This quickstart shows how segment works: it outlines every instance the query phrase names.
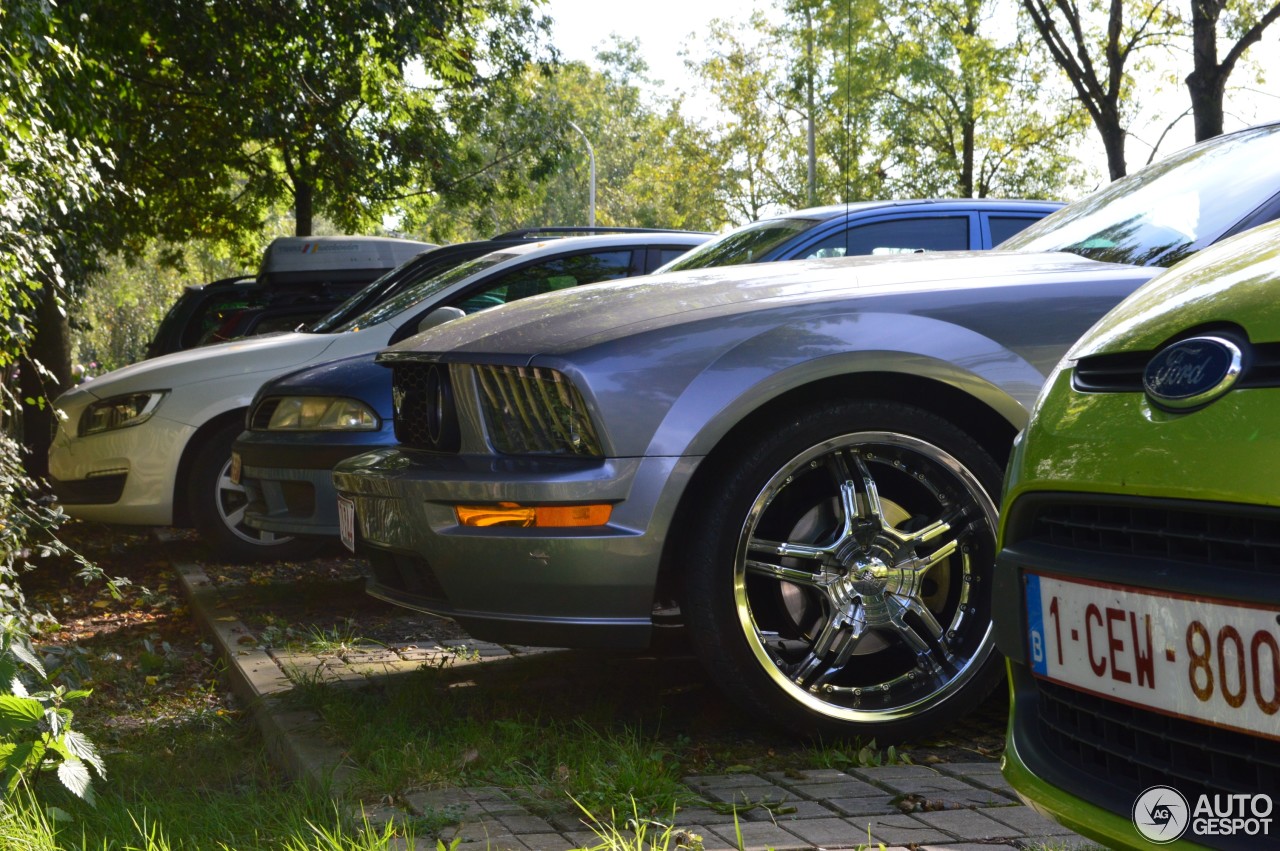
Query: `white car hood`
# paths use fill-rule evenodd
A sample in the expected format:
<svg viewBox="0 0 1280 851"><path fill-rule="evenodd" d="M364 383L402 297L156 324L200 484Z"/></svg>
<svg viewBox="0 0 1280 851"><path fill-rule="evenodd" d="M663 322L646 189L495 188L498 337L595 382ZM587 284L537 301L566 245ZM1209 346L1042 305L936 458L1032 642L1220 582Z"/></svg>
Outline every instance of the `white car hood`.
<svg viewBox="0 0 1280 851"><path fill-rule="evenodd" d="M210 346L190 349L133 364L87 381L78 388L100 398L138 391L168 389L236 375L251 375L255 373L272 373L312 360L332 345L339 335L290 332L283 334L244 338Z"/></svg>

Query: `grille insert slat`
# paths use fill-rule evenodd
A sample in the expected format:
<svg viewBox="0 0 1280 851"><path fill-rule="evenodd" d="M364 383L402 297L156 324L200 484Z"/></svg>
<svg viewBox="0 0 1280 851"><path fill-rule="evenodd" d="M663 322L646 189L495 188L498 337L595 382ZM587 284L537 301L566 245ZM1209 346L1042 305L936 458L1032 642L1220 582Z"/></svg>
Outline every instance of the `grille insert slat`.
<svg viewBox="0 0 1280 851"><path fill-rule="evenodd" d="M1259 739L1254 736L1155 713L1040 680L1038 726L1041 737L1057 759L1080 777L1081 792L1103 776L1111 783L1140 790L1153 785L1172 785L1189 798L1202 794L1247 793L1280 788L1280 742Z"/></svg>
<svg viewBox="0 0 1280 851"><path fill-rule="evenodd" d="M1273 519L1243 516L1226 512L1216 515L1203 512L1116 505L1060 504L1041 507L1033 522L1030 539L1057 546L1100 553L1160 558L1172 561L1240 570L1273 572L1280 571L1280 528Z"/></svg>

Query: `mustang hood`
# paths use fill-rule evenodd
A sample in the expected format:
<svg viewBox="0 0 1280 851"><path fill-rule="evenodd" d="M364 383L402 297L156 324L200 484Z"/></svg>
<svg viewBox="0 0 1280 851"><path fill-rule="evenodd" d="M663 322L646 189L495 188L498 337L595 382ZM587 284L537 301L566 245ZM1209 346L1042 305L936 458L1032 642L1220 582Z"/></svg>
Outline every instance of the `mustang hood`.
<svg viewBox="0 0 1280 851"><path fill-rule="evenodd" d="M147 360L119 369L80 385L81 389L99 398L117 394L190 385L213 379L265 371L277 371L281 368L303 363L321 353L333 343L335 335L323 334L286 333L277 335L250 337L205 347L194 348Z"/></svg>
<svg viewBox="0 0 1280 851"><path fill-rule="evenodd" d="M387 349L382 359L390 360L416 351L455 355L551 354L683 321L820 303L833 309L851 309L845 302L876 296L896 296L942 290L1107 277L1144 281L1159 270L1098 262L1069 254L975 251L881 257L866 257L789 262L703 269L596 284L531 298L446 323Z"/></svg>

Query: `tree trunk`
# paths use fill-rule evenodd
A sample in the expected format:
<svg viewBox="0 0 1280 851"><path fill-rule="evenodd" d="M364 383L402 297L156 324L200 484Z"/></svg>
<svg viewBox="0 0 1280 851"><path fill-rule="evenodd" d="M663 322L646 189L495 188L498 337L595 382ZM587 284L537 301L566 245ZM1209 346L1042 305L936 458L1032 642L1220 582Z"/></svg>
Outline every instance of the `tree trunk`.
<svg viewBox="0 0 1280 851"><path fill-rule="evenodd" d="M1110 179L1113 181L1125 176L1127 172L1125 153L1125 131L1117 118L1112 120L1096 121L1095 125L1103 141L1106 154Z"/></svg>
<svg viewBox="0 0 1280 851"><path fill-rule="evenodd" d="M23 462L28 474L37 479L48 478L48 455L55 423L51 402L61 392L71 386L71 344L69 323L52 290L47 284L37 297L35 332L28 355L20 361L20 390L23 401L22 430L25 455ZM44 374L35 366L36 362L43 365L54 377ZM32 399L35 404L27 404L26 399Z"/></svg>
<svg viewBox="0 0 1280 851"><path fill-rule="evenodd" d="M295 210L295 236L311 236L313 231L313 187L310 182L300 177L294 177Z"/></svg>
<svg viewBox="0 0 1280 851"><path fill-rule="evenodd" d="M1191 4L1193 69L1186 79L1192 107L1196 142L1202 141L1221 134L1223 127L1223 100L1225 88L1225 77L1218 61L1217 42L1217 22L1223 5L1213 0L1194 0Z"/></svg>

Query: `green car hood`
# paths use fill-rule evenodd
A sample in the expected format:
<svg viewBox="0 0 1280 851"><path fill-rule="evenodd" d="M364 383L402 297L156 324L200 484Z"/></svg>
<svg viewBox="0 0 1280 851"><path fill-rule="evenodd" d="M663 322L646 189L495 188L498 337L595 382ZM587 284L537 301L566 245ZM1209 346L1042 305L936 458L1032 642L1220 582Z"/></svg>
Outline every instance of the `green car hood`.
<svg viewBox="0 0 1280 851"><path fill-rule="evenodd" d="M1204 407L1186 412L1171 412L1154 406L1143 391L1082 392L1072 385L1077 359L1102 354L1154 352L1176 335L1193 335L1204 329L1231 327L1243 330L1252 346L1280 340L1280 223L1246 232L1188 259L1137 290L1089 330L1048 381L1012 457L1005 492L1006 507L1024 493L1039 491L1097 493L1280 506L1280 434L1273 426L1280 414L1280 389L1270 382L1239 386ZM1135 366L1140 370L1148 358L1135 355Z"/></svg>

